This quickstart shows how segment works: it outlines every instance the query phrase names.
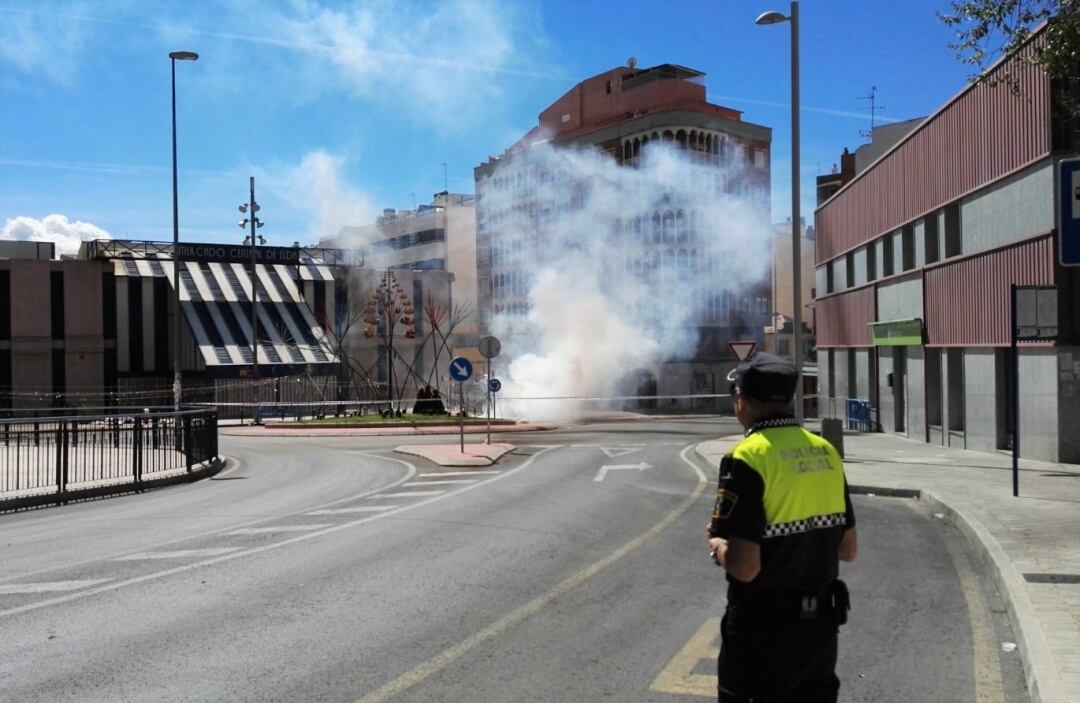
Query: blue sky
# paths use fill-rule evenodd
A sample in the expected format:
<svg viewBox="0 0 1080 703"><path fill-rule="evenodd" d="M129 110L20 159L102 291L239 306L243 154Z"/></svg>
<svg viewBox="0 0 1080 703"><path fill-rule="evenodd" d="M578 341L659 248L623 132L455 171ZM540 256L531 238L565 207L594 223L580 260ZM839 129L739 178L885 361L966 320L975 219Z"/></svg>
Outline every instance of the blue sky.
<svg viewBox="0 0 1080 703"><path fill-rule="evenodd" d="M51 214L50 230L85 236L95 226L117 238L172 240L169 51L188 50L201 54L197 62L177 62L181 238L193 241L240 241L236 204L247 201L248 176L255 176L265 235L272 244L311 243L346 224L364 224L383 207L408 208L428 201L446 183L453 192L473 192L473 167L502 150L536 123L538 113L578 81L636 58L640 67L673 62L704 71L710 101L742 110L744 120L773 127L773 219L783 222L790 210L789 25L754 26L755 16L768 9L788 10L788 3L769 0L678 0L645 2L597 0L308 0L193 2L0 0L0 220L9 236L23 236ZM948 0L803 0L801 10L803 214L812 216L814 176L828 172L844 147L857 147L870 123L865 96L876 85L883 122L929 114L962 88L969 72L947 49L953 35L934 14L948 9Z"/></svg>

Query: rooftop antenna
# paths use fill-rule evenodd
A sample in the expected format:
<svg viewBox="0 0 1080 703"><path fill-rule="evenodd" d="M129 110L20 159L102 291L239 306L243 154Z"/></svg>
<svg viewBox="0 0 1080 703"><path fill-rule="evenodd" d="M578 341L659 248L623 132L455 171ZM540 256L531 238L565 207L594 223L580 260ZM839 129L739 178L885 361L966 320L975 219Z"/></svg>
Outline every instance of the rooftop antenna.
<svg viewBox="0 0 1080 703"><path fill-rule="evenodd" d="M876 101L876 86L872 86L868 95L859 97L858 100L865 100L869 101L869 107L864 109L869 109L871 116L871 121L870 130L860 130L858 135L872 140L872 134L875 127L876 117L877 111L885 109L885 105L878 105Z"/></svg>
<svg viewBox="0 0 1080 703"><path fill-rule="evenodd" d="M441 165L443 169L444 181L444 185L443 192L448 193L447 167L447 163L442 161Z"/></svg>

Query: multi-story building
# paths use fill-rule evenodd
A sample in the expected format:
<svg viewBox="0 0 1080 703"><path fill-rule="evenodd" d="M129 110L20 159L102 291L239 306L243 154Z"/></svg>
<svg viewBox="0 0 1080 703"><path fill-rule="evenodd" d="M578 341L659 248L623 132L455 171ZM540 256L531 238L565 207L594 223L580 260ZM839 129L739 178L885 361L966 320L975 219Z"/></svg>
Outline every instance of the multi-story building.
<svg viewBox="0 0 1080 703"><path fill-rule="evenodd" d="M1080 276L1077 269L1059 265L1055 210L1058 160L1077 153L1075 126L1060 109L1062 88L1028 59L1042 37L1038 32L1019 52L991 68L989 84L968 86L858 171L817 209L816 296L815 300L822 413L843 418L847 399L869 400L874 424L882 430L933 443L989 451L1010 448L1016 431L1011 414L1013 374L1019 374L1019 429L1023 456L1054 461L1080 462L1080 367L1076 363L1080 329ZM1022 342L1016 368L1011 356L1011 286L1048 286L1057 339ZM992 83L1007 71L1017 92Z"/></svg>
<svg viewBox="0 0 1080 703"><path fill-rule="evenodd" d="M441 192L436 194L431 205L419 205L415 210L384 209L375 223L362 226L346 227L336 236L320 240L323 246L347 248L357 252L367 270L393 270L398 274L405 271L445 271L446 289L444 295L460 319L453 329L449 342L453 352L479 361L477 322L477 272L475 199L472 195ZM418 314L423 317L424 300L417 300ZM446 320L439 323L446 328ZM448 320L451 311L445 311Z"/></svg>
<svg viewBox="0 0 1080 703"><path fill-rule="evenodd" d="M555 251L577 247L576 237L610 237L604 252L605 263L647 279L662 280L671 270L673 285L660 287L658 295L669 297L671 304L692 311L687 323L698 340L696 351L668 360L654 368L630 370L627 391L647 395L677 395L726 392L724 376L733 360L725 342L749 338L760 342L772 308L768 273L754 284L734 290L725 287L706 252L713 235L699 211L725 197L736 198L753 209L763 224L762 238L768 238L771 129L741 120L741 112L707 102L702 72L670 64L638 69L633 62L582 81L540 113L538 125L503 153L476 167L478 299L481 331L492 330L494 317L522 315L530 310L529 294L538 262L549 261ZM683 162L699 169L685 176L698 182L659 201L651 211L642 212L632 193L625 197L626 215L612 214L592 232L576 231L572 224L588 203L593 185L584 174L565 173L561 167L538 163L531 157L541 149L590 149L606 155L618 168L641 168L647 152L661 145L678 152ZM704 287L686 285L685 281L709 281ZM763 258L767 258L767 243L762 242Z"/></svg>
<svg viewBox="0 0 1080 703"><path fill-rule="evenodd" d="M93 406L118 403L161 404L172 403L173 353L179 356L185 401L228 402L359 399L374 400L386 397L386 384L392 373L396 397L411 397L416 387L439 379L432 374L437 356L429 339L425 346L425 320L409 311L410 301L431 298L436 305L447 308L449 283L444 271L396 271L392 285L394 308L401 308L387 336L384 325L367 323L368 307L381 314L382 301L370 301L384 273L360 266L354 252L326 248L256 247L256 276L252 279L251 247L228 244L182 244L178 275L180 316L178 340L172 326L174 251L170 243L101 240L84 242L77 257L54 261L52 244L0 242L0 407Z"/></svg>
<svg viewBox="0 0 1080 703"><path fill-rule="evenodd" d="M793 279L793 245L790 217L787 222L775 225L771 242L772 264L772 297L774 304L774 316L765 330L765 350L783 356L791 357L791 346L794 340ZM801 285L803 343L802 358L805 364L813 365L815 356L814 321L813 304L815 229L802 224L800 235Z"/></svg>

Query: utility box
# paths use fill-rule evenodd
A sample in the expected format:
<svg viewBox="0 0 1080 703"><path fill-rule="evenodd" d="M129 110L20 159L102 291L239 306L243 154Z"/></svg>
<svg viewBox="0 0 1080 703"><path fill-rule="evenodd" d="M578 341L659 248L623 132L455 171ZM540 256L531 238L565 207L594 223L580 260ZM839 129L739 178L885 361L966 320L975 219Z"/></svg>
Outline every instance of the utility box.
<svg viewBox="0 0 1080 703"><path fill-rule="evenodd" d="M837 418L822 418L820 422L821 428L821 436L832 444L836 449L842 458L845 456L843 438L843 424L841 420Z"/></svg>

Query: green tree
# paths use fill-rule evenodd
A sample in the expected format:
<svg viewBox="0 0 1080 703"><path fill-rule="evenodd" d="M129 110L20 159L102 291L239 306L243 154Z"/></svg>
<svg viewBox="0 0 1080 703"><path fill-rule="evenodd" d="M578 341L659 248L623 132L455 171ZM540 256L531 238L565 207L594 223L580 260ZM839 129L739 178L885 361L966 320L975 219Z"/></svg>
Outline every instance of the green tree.
<svg viewBox="0 0 1080 703"><path fill-rule="evenodd" d="M1058 91L1064 106L1073 117L1080 117L1080 20L1080 0L952 0L951 12L939 13L939 19L955 30L956 41L950 45L959 60L977 69L978 73L971 77L973 81L992 85L1003 84L1016 94L1020 92L1017 80L1006 71L998 72L991 78L983 72L993 62L1019 48L1044 21L1048 21L1044 39L1029 60L1039 66L1063 89Z"/></svg>

